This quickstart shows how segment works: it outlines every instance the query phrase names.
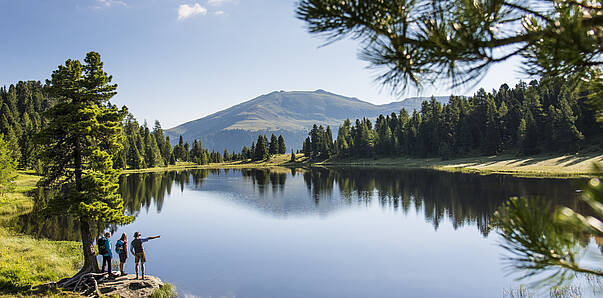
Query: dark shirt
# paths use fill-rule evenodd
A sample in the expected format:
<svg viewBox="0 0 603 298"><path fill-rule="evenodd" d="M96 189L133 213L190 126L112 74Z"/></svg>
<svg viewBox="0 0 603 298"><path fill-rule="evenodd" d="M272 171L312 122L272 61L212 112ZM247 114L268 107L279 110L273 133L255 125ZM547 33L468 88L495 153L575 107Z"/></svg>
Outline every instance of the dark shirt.
<svg viewBox="0 0 603 298"><path fill-rule="evenodd" d="M144 252L144 250L143 243L148 241L150 239L148 238L137 238L139 239L134 239L131 243L135 253L140 253Z"/></svg>

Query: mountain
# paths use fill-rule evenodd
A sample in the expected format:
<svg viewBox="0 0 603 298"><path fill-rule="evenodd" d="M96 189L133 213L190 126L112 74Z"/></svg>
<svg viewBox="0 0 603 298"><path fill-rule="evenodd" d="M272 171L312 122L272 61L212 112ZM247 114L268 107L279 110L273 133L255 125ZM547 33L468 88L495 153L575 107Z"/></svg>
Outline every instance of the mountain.
<svg viewBox="0 0 603 298"><path fill-rule="evenodd" d="M430 97L416 97L381 105L375 105L355 98L347 97L327 92L321 89L314 91L297 91L287 92L281 91L269 93L199 119L188 122L167 130L166 133L173 144L177 143L181 134L185 142L191 143L196 139L202 141L203 146L212 150L221 151L225 149L239 152L244 145L250 146L251 142L257 139L257 134L276 135L282 134L289 149L300 149L302 143L313 124L330 125L335 135L339 126L346 118L352 120L363 117L374 118L381 114L398 113L403 107L410 113L415 109L419 110L422 102ZM440 102L446 103L449 97L435 97Z"/></svg>

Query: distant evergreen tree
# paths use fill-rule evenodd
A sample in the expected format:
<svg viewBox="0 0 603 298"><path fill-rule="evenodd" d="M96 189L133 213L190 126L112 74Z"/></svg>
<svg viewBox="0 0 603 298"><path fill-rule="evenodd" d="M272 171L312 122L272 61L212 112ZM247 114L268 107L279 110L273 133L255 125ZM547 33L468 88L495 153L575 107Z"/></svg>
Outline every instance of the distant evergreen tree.
<svg viewBox="0 0 603 298"><path fill-rule="evenodd" d="M266 144L266 136L259 135L255 147L255 152L253 160L255 161L259 161L267 159L269 157L269 153Z"/></svg>
<svg viewBox="0 0 603 298"><path fill-rule="evenodd" d="M325 143L323 149L324 150L323 153L325 157L329 157L333 152L333 141L332 132L330 126L327 126L326 131L325 129L324 141Z"/></svg>
<svg viewBox="0 0 603 298"><path fill-rule="evenodd" d="M188 142L184 144L182 152L182 157L183 161L191 161L190 159L189 150L190 146L189 146Z"/></svg>
<svg viewBox="0 0 603 298"><path fill-rule="evenodd" d="M518 153L531 155L541 152L575 152L587 144L601 147L597 140L603 136L601 129L594 129L597 125L595 113L584 100L592 91L581 87L575 88L575 84L555 78L543 78L539 81L533 81L528 84L521 82L512 89L504 83L500 88L489 93L480 88L473 97L451 96L447 104L442 105L433 98L422 103L420 111L414 111L410 117L404 109L399 114L381 115L376 119L374 128L368 119L357 119L354 125L347 119L339 128L337 139L333 142L330 137L330 127L325 130L320 125L314 125L303 144L302 151L305 155L315 158L364 158L376 156L389 156L406 155L423 157L436 156L446 159L469 154L479 154L491 155L503 152Z"/></svg>
<svg viewBox="0 0 603 298"><path fill-rule="evenodd" d="M9 192L13 191L15 186L14 181L17 177L16 172L16 162L12 159L8 145L4 140L4 136L0 133L0 197Z"/></svg>
<svg viewBox="0 0 603 298"><path fill-rule="evenodd" d="M281 154L285 154L287 150L286 149L286 145L284 139L282 135L279 135L278 140L278 153Z"/></svg>
<svg viewBox="0 0 603 298"><path fill-rule="evenodd" d="M230 153L229 153L227 149L224 149L223 155L222 155L224 163L225 162L231 161L232 158Z"/></svg>
<svg viewBox="0 0 603 298"><path fill-rule="evenodd" d="M270 139L269 148L268 150L270 155L273 155L279 153L279 147L277 137L273 134L272 134Z"/></svg>
<svg viewBox="0 0 603 298"><path fill-rule="evenodd" d="M149 129L145 127L144 143L145 145L145 163L147 167L151 167L164 166L164 162L159 148L156 142L154 135L150 134Z"/></svg>
<svg viewBox="0 0 603 298"><path fill-rule="evenodd" d="M250 150L247 146L243 146L243 147L241 151L242 159L247 160L252 158L252 150ZM252 144L252 148L254 147Z"/></svg>
<svg viewBox="0 0 603 298"><path fill-rule="evenodd" d="M170 143L169 137L165 136L162 128L160 122L156 120L153 128L152 135L154 136L159 152L161 156L162 164L164 166L168 166L169 162L172 151L172 147Z"/></svg>
<svg viewBox="0 0 603 298"><path fill-rule="evenodd" d="M313 156L312 155L312 144L310 138L311 137L307 137L304 142L303 145L302 151L304 155L304 156L309 157Z"/></svg>
<svg viewBox="0 0 603 298"><path fill-rule="evenodd" d="M292 149L291 151L291 155L290 160L291 162L295 162L296 161L296 157L294 152L293 151Z"/></svg>
<svg viewBox="0 0 603 298"><path fill-rule="evenodd" d="M129 147L129 151L127 155L127 164L129 168L136 169L140 169L146 167L144 161L143 157L141 156L140 152L135 144L131 144Z"/></svg>

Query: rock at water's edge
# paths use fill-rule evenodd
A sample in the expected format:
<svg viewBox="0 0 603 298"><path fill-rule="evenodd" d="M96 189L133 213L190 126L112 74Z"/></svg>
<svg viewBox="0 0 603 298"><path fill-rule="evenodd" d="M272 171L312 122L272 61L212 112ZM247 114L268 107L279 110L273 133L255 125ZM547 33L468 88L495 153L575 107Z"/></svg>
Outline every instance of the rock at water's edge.
<svg viewBox="0 0 603 298"><path fill-rule="evenodd" d="M161 287L163 283L159 278L152 276L145 276L145 280L137 279L134 274L127 274L129 275L119 276L111 280L105 280L98 284L100 293L107 296L116 295L120 297L149 297L153 291Z"/></svg>

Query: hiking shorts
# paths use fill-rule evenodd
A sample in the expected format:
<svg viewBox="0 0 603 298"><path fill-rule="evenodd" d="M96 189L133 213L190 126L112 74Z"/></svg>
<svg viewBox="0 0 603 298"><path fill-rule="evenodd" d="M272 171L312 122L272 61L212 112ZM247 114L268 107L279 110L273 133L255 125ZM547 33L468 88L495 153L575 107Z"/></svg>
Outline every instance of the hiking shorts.
<svg viewBox="0 0 603 298"><path fill-rule="evenodd" d="M119 258L121 263L125 263L128 256L126 255L128 254L122 253L120 255L119 253Z"/></svg>
<svg viewBox="0 0 603 298"><path fill-rule="evenodd" d="M135 263L144 262L142 263L146 262L146 257L144 252L139 252L141 253L135 253Z"/></svg>

